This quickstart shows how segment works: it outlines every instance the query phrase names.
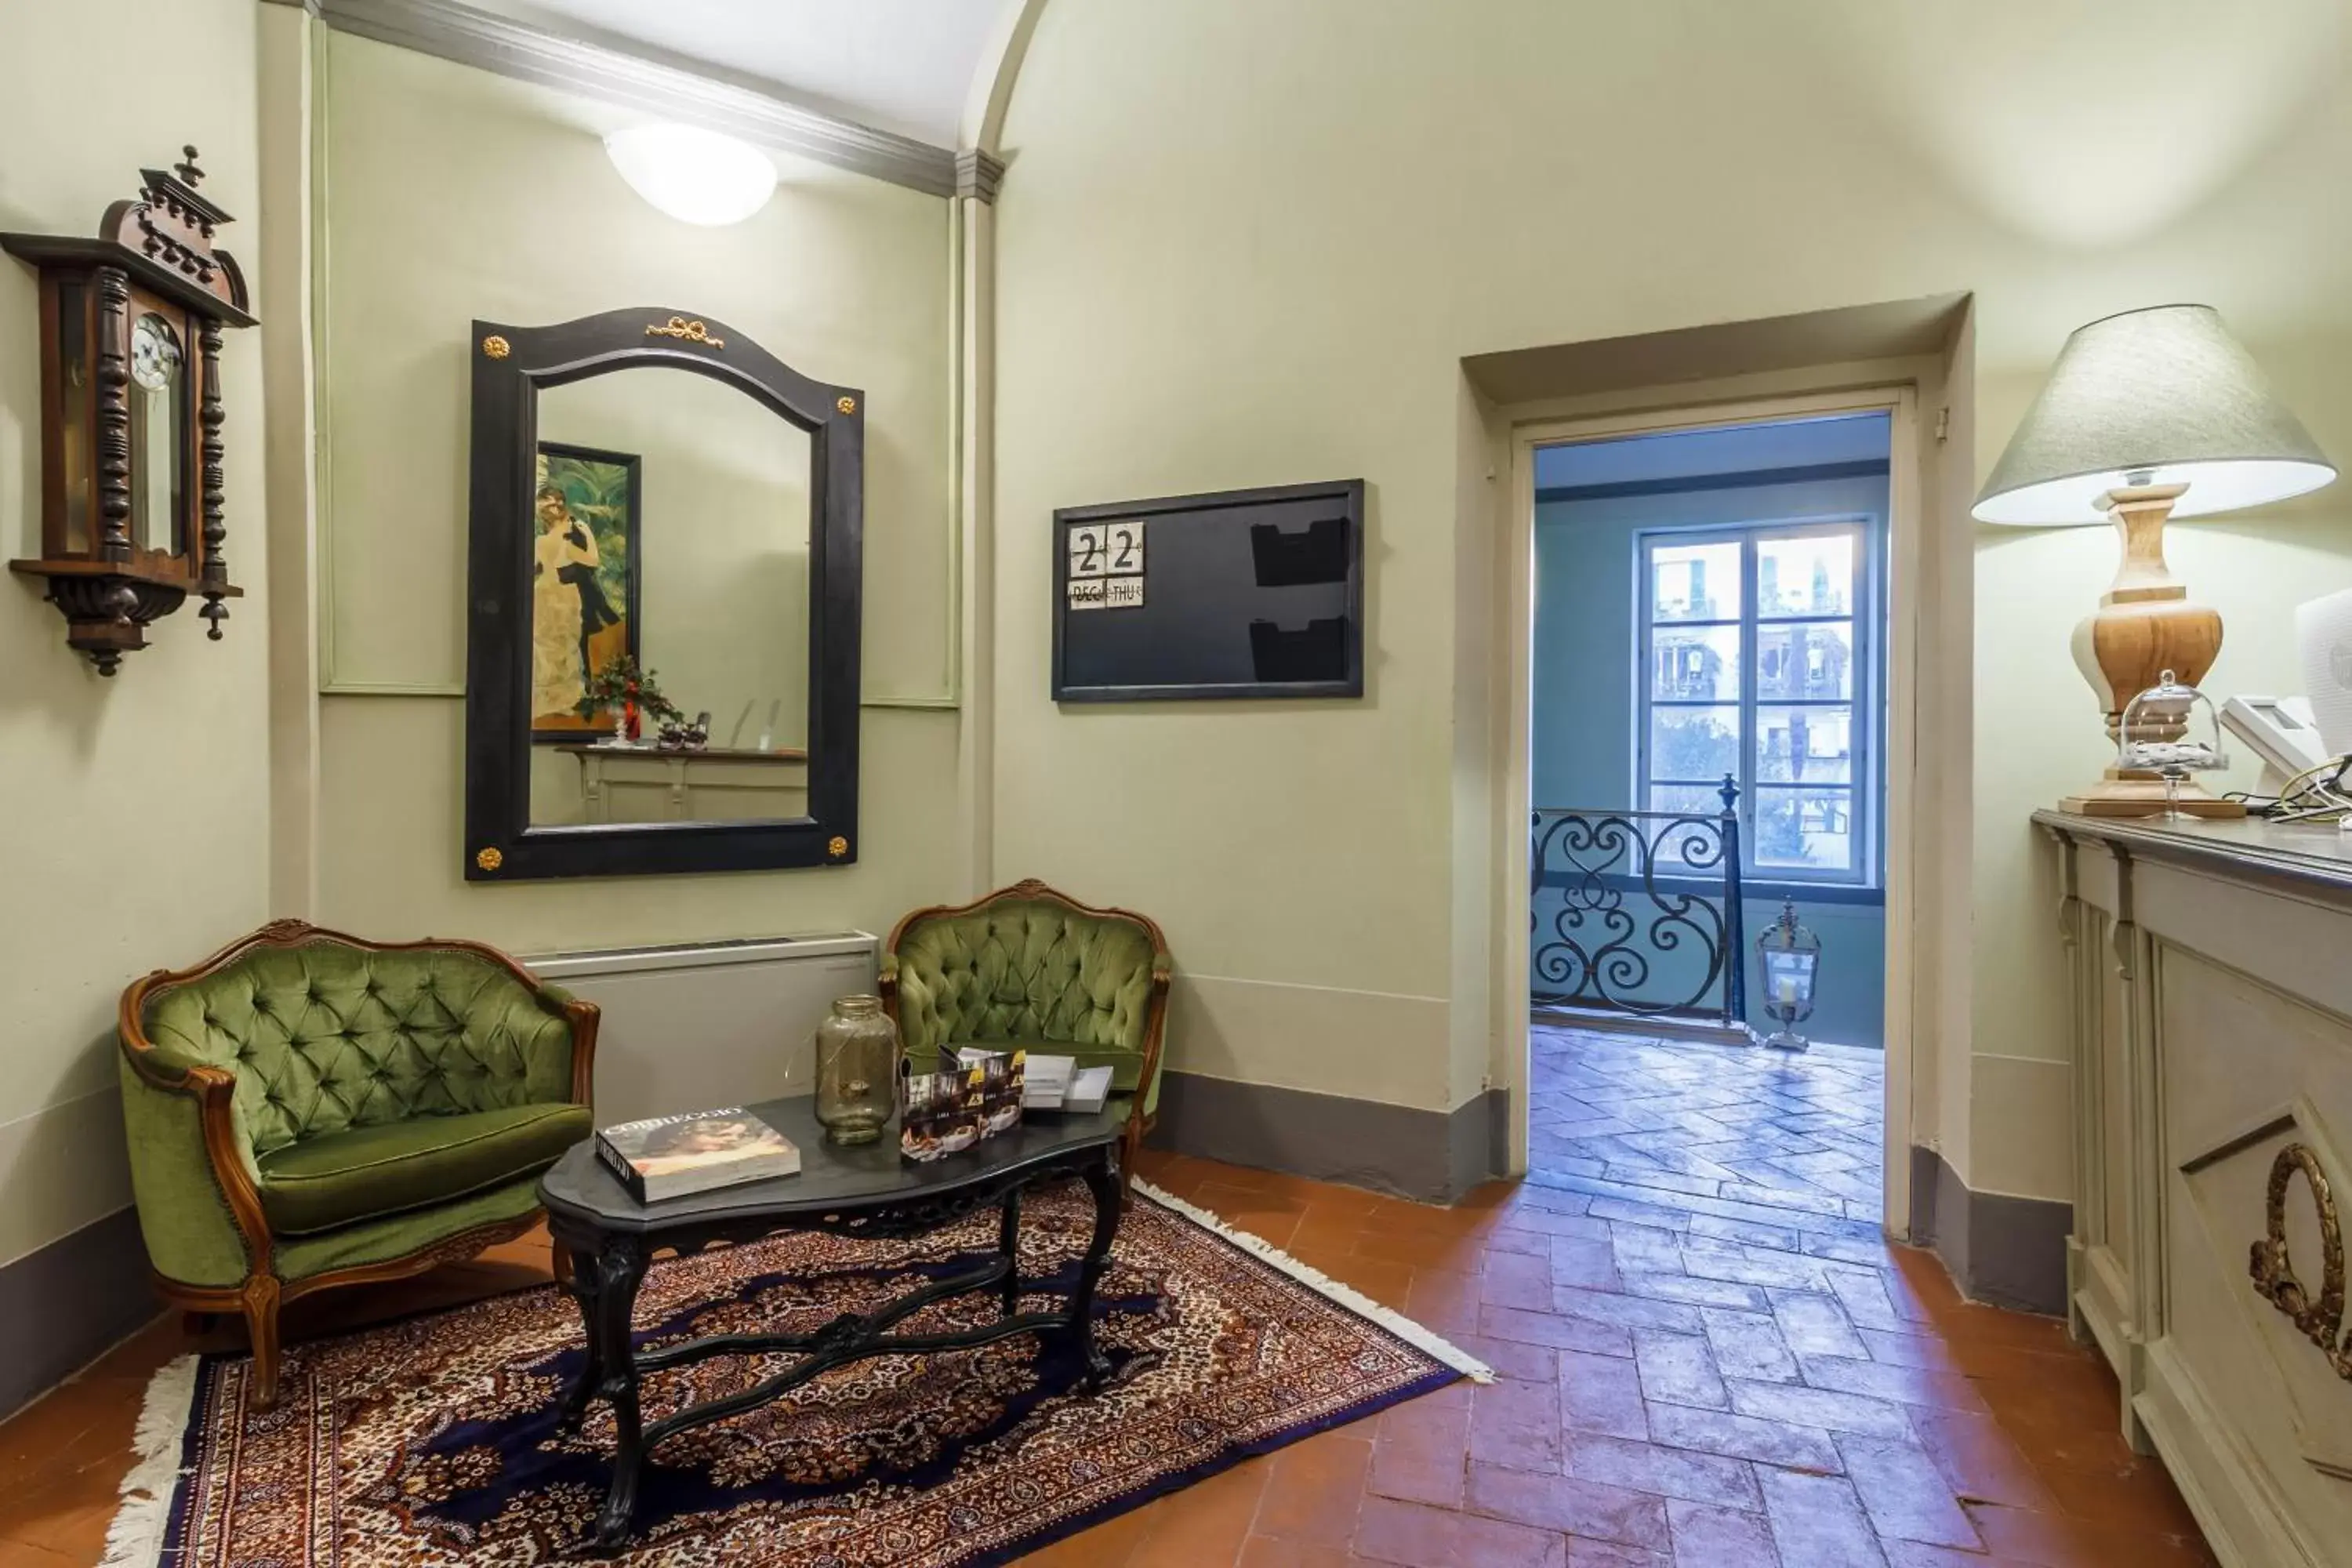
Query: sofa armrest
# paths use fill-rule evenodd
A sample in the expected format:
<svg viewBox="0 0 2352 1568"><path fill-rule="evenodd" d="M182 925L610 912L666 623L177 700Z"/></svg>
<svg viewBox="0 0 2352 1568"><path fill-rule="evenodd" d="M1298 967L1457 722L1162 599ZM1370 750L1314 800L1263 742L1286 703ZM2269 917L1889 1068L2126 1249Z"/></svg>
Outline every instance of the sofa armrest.
<svg viewBox="0 0 2352 1568"><path fill-rule="evenodd" d="M1154 953L1147 1013L1142 1064L1139 1075L1136 1104L1139 1115L1147 1124L1156 1118L1159 1080L1164 1063L1164 1039L1172 975L1172 958L1163 950Z"/></svg>
<svg viewBox="0 0 2352 1568"><path fill-rule="evenodd" d="M235 1076L222 1068L176 1063L151 1047L127 1037L120 1041L120 1072L127 1144L141 1227L153 1268L168 1279L189 1285L234 1289L252 1274L268 1269L272 1239L260 1205L250 1145L234 1109Z"/></svg>
<svg viewBox="0 0 2352 1568"><path fill-rule="evenodd" d="M601 1025L601 1008L595 1004L578 1001L568 993L555 986L543 986L542 994L558 1002L569 1024L572 1053L571 1068L571 1101L593 1108L593 1059Z"/></svg>
<svg viewBox="0 0 2352 1568"><path fill-rule="evenodd" d="M502 969L525 984L543 1010L561 1016L566 1022L570 1053L568 1098L572 1103L593 1106L593 1058L601 1024L601 1009L596 1004L581 1001L569 988L542 979L503 952L481 944L455 942L451 946L472 952L478 960L495 969Z"/></svg>

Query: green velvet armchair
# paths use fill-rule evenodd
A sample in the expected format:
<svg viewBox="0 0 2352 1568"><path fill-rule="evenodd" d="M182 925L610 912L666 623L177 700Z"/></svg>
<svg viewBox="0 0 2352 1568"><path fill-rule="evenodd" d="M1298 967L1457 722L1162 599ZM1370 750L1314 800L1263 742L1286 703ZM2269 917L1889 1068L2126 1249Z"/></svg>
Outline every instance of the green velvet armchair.
<svg viewBox="0 0 2352 1568"><path fill-rule="evenodd" d="M1149 918L1125 910L1091 908L1033 879L965 905L930 907L908 914L893 929L881 956L879 986L886 1008L899 1028L903 1050L917 1070L929 1071L966 1045L1072 1056L1082 1065L1113 1067L1113 1108L1125 1110L1121 1184L1131 1184L1135 1154L1155 1121L1171 963L1161 930Z"/></svg>
<svg viewBox="0 0 2352 1568"><path fill-rule="evenodd" d="M122 1096L136 1205L159 1293L192 1312L241 1312L256 1360L250 1398L260 1408L276 1402L280 1303L323 1289L411 1275L520 1235L537 1221L536 1179L568 1147L592 1133L590 1091L598 1010L540 982L496 949L461 941L382 944L289 921L272 923L189 970L151 973L125 991L119 1017Z"/></svg>

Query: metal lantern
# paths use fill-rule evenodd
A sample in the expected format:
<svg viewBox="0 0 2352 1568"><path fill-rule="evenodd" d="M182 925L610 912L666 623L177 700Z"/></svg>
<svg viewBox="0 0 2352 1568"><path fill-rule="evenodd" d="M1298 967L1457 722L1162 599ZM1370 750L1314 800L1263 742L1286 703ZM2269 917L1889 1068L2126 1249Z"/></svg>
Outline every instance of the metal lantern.
<svg viewBox="0 0 2352 1568"><path fill-rule="evenodd" d="M2219 715L2211 700L2195 687L2178 682L2173 669L2164 669L2158 685L2135 696L2125 708L2118 728L2117 772L2124 776L2154 776L2163 781L2167 820L2185 820L2198 813L2182 809L2181 790L2194 773L2226 769L2230 761L2222 747Z"/></svg>
<svg viewBox="0 0 2352 1568"><path fill-rule="evenodd" d="M1792 1027L1811 1016L1814 1007L1821 945L1818 938L1798 921L1793 902L1785 900L1780 918L1759 937L1757 947L1760 962L1764 1012L1781 1026L1762 1042L1769 1047L1795 1052L1807 1049L1809 1042Z"/></svg>

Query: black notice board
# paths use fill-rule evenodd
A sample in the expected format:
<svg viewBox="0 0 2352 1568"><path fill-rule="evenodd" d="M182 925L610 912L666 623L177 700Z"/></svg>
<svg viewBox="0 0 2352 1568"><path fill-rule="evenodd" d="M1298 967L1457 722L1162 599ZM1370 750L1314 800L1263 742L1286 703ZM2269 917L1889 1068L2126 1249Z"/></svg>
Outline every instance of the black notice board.
<svg viewBox="0 0 2352 1568"><path fill-rule="evenodd" d="M1063 702L1263 698L1360 698L1362 693L1364 483L1358 479L1056 510L1054 515L1053 696Z"/></svg>

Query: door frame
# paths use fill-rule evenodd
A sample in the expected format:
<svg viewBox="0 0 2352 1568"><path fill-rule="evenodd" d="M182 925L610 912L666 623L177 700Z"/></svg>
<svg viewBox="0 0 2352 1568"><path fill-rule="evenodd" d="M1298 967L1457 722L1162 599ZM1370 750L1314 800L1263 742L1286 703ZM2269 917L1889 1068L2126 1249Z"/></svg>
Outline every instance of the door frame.
<svg viewBox="0 0 2352 1568"><path fill-rule="evenodd" d="M1920 657L1926 563L1916 386L1906 382L1579 417L1534 417L1511 425L1511 489L1501 537L1505 722L1496 729L1500 744L1498 967L1510 1115L1510 1169L1527 1170L1531 1005L1528 994L1530 876L1523 833L1531 807L1532 630L1535 605L1535 454L1539 447L1850 414L1885 413L1890 422L1886 592L1886 684L1882 743L1885 774L1885 975L1883 1224L1890 1236L1908 1233L1919 995L1920 780L1917 739L1922 700Z"/></svg>

